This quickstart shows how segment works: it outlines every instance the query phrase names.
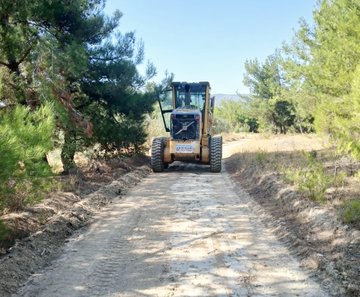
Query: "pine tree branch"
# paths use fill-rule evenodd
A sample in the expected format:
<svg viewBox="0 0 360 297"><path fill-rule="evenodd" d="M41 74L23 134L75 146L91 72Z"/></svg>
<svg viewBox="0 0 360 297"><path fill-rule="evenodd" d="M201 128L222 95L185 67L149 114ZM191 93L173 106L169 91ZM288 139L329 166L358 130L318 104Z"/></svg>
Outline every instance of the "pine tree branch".
<svg viewBox="0 0 360 297"><path fill-rule="evenodd" d="M26 58L30 53L32 49L34 44L37 40L38 37L35 33L35 35L32 39L31 41L30 39L30 44L26 51L24 52L22 56L18 61L18 65L20 65Z"/></svg>
<svg viewBox="0 0 360 297"><path fill-rule="evenodd" d="M0 61L0 65L6 66L8 68L11 66L7 63Z"/></svg>

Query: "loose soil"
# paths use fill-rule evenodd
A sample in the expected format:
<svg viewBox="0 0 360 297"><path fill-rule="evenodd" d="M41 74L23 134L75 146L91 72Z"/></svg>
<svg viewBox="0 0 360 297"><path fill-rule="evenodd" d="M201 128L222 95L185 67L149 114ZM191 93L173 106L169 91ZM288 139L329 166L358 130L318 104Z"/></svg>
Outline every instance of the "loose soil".
<svg viewBox="0 0 360 297"><path fill-rule="evenodd" d="M281 174L267 166L268 160L282 160L288 155L287 151L323 149L324 144L314 137L268 137L253 135L233 135L224 137L228 143L224 147L224 162L226 169L220 174L211 174L207 166L174 164L162 174L150 174L147 158L117 159L105 162L93 162L75 174L63 178L67 188L50 196L41 204L16 214L8 214L0 218L11 228L17 239L13 245L10 239L0 260L0 296L103 296L359 296L359 233L355 226L344 225L338 220L336 199L330 204L318 204L305 198L292 187L282 182ZM347 195L359 195L356 182Z"/></svg>
<svg viewBox="0 0 360 297"><path fill-rule="evenodd" d="M81 166L77 171L69 175L58 177L62 187L62 191L52 193L41 203L17 213L10 213L0 217L10 231L10 235L7 240L2 242L0 264L0 296L9 296L17 291L26 281L29 277L45 267L60 254L63 246L76 231L92 223L95 215L99 213L106 206L112 203L114 199L119 199L126 194L127 190L138 183L150 173L149 158L142 156L136 156L132 158L116 158L109 160L100 160L89 162L84 158L78 157L77 163Z"/></svg>
<svg viewBox="0 0 360 297"><path fill-rule="evenodd" d="M235 135L226 137L230 140L228 147L233 149L225 160L226 168L233 180L254 199L254 207L265 219L278 237L289 246L294 254L300 259L303 266L312 271L325 286L332 284L340 296L360 296L360 238L359 225L346 225L339 220L342 204L345 200L360 199L360 182L350 176L360 168L360 164L340 156L334 157L333 151L330 147L315 136L270 136L266 139L256 135ZM315 153L317 159L324 163L328 172L345 172L348 176L340 187L327 189L325 202L313 202L295 188L284 181L284 176L279 169L296 165L304 158L304 151Z"/></svg>

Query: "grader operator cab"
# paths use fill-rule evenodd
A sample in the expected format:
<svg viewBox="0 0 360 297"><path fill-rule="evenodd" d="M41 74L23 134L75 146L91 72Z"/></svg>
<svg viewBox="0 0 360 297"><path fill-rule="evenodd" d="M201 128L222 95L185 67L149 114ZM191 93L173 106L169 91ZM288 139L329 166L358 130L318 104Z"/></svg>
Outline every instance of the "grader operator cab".
<svg viewBox="0 0 360 297"><path fill-rule="evenodd" d="M159 137L153 139L151 150L151 167L154 172L162 172L171 163L175 161L181 161L205 164L209 164L211 172L221 172L222 146L222 136L211 136L211 127L213 123L214 98L210 98L210 84L207 82L191 83L181 82L172 82L171 89L160 96L159 101L161 111L166 131L170 133L170 137Z"/></svg>

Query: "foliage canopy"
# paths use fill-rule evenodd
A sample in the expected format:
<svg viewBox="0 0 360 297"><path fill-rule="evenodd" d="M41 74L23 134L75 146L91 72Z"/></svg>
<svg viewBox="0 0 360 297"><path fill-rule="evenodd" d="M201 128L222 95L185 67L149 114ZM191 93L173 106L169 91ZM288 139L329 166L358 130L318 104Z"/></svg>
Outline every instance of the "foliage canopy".
<svg viewBox="0 0 360 297"><path fill-rule="evenodd" d="M56 1L48 0L16 1L0 1L0 91L1 135L3 140L0 145L1 156L3 163L0 191L4 196L6 191L19 193L21 187L26 188L23 192L29 194L35 190L35 178L46 177L51 172L45 161L45 154L59 142L58 135L64 135L64 141L61 145L63 162L66 171L74 166L73 158L76 151L98 142L105 151L131 147L138 149L145 140L146 134L143 122L145 114L152 110L154 95L143 87L156 72L155 67L149 62L145 75L140 75L136 66L143 62L144 48L142 42L137 41L134 32L121 33L118 28L122 14L117 10L110 18L103 13L105 0L62 0ZM16 186L5 186L10 183Z"/></svg>

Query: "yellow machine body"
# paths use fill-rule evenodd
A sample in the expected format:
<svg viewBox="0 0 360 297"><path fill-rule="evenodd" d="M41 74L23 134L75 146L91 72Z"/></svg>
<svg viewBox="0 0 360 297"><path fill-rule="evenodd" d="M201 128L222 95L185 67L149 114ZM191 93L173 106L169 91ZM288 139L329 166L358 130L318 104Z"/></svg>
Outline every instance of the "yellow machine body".
<svg viewBox="0 0 360 297"><path fill-rule="evenodd" d="M161 171L174 161L178 161L193 162L211 165L211 155L216 159L216 168L221 167L221 148L218 148L211 154L211 129L213 123L214 99L210 97L210 84L207 82L191 83L183 82L173 82L168 93L163 96L159 101L166 131L170 132L170 136L154 139L152 149L152 167L155 172ZM218 147L220 142L216 139L214 146Z"/></svg>

